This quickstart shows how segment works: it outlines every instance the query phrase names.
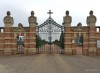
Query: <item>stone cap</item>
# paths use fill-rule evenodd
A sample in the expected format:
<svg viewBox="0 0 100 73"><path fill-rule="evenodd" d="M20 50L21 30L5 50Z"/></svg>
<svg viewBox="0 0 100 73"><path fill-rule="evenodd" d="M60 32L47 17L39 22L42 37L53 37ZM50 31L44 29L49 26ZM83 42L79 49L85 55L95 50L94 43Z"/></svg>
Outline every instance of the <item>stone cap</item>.
<svg viewBox="0 0 100 73"><path fill-rule="evenodd" d="M37 19L34 15L34 11L31 11L31 15L28 19L29 24L34 24L35 23L36 25Z"/></svg>
<svg viewBox="0 0 100 73"><path fill-rule="evenodd" d="M7 16L5 16L3 21L4 21L5 26L7 26L10 25L8 26L13 25L14 22L13 17L9 16L11 15L10 11L7 11Z"/></svg>
<svg viewBox="0 0 100 73"><path fill-rule="evenodd" d="M69 16L69 11L67 10L65 13L67 15L63 17L63 22L64 22L64 24L71 24L72 21L72 17L71 16ZM68 25L69 26L69 25ZM71 25L70 25L71 26Z"/></svg>
<svg viewBox="0 0 100 73"><path fill-rule="evenodd" d="M91 15L87 16L86 22L88 26L95 26L95 24L97 20L96 16L93 15L93 11L92 10L88 13Z"/></svg>

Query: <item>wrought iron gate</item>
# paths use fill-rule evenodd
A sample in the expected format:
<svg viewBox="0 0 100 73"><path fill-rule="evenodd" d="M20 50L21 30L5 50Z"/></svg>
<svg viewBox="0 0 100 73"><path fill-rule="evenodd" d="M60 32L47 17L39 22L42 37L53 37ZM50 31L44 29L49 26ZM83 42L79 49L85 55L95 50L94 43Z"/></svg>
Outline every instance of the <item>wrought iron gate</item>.
<svg viewBox="0 0 100 73"><path fill-rule="evenodd" d="M49 14L49 18L42 24L37 26L37 30L36 41L37 53L43 53L41 54L48 53L57 53L55 54L63 53L64 47L64 40L63 29L63 25L61 25L57 23L51 18L51 15L52 13L50 9L48 13Z"/></svg>

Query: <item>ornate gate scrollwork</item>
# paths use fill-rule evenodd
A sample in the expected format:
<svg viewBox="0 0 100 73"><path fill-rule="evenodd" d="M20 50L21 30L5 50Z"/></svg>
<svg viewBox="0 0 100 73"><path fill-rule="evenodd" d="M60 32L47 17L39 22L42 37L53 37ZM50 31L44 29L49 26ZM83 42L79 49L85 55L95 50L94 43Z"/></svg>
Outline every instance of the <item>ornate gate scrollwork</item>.
<svg viewBox="0 0 100 73"><path fill-rule="evenodd" d="M51 15L53 12L52 13L50 9L48 13L49 14L49 18L45 21L44 22L43 24L37 26L37 34L36 38L37 36L36 42L37 52L40 53L55 53L53 52L57 53L61 53L62 51L62 47L64 50L64 40L63 29L63 25L61 25L57 23L52 19Z"/></svg>

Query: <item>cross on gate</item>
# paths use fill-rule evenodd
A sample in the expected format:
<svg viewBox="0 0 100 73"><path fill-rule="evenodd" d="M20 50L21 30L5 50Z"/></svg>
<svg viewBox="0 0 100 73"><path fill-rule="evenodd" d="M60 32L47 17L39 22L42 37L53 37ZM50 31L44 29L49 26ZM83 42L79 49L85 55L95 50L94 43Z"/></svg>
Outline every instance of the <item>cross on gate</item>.
<svg viewBox="0 0 100 73"><path fill-rule="evenodd" d="M53 14L53 12L51 12L51 11L50 9L49 12L46 13L50 15L49 16L50 18L52 13Z"/></svg>

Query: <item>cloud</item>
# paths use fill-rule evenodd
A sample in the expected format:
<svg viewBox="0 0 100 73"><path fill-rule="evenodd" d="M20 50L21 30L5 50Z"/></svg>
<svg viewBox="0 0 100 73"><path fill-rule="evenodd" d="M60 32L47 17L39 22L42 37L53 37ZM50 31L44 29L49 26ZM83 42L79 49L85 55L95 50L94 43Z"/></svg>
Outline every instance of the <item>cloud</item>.
<svg viewBox="0 0 100 73"><path fill-rule="evenodd" d="M63 16L65 16L65 11L68 10L70 11L70 15L71 15L73 20L72 21L72 25L75 26L76 26L78 22L82 22L83 25L86 25L86 18L89 14L89 11L92 10L94 11L94 15L96 15L98 19L99 20L100 18L100 13L99 6L100 8L99 0L58 0L60 1L56 0L4 0L0 1L0 23L2 27L4 25L3 21L3 17L7 14L6 13L8 10L11 11L13 18L14 16L14 22L15 20L14 26L17 26L18 23L22 23L24 26L28 26L28 18L30 15L30 13L33 9L35 12L35 16L37 16L38 21L36 21L40 24L44 22L48 17L47 13L49 10L50 8L53 11L52 18L54 18L54 20L60 24L62 24L63 20ZM98 26L99 22L98 20L97 24Z"/></svg>

